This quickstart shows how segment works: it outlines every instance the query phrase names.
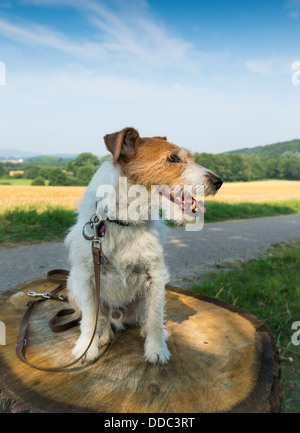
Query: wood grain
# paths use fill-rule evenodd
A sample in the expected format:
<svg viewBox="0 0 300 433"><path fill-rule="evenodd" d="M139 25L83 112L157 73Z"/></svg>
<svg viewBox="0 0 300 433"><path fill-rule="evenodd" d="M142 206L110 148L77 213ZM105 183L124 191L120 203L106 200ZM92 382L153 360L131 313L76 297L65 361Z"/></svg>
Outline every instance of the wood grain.
<svg viewBox="0 0 300 433"><path fill-rule="evenodd" d="M19 326L26 307L29 291L43 292L52 290L55 286L41 277L1 293L0 298L0 320L6 324L6 346L0 346L0 412L82 412L159 413L240 412L280 412L282 396L278 355L274 341L267 328L255 317L235 307L212 298L167 285L166 300L166 314L169 337L168 344L172 355L169 364L155 366L147 364L143 358L143 342L138 329L129 329L122 333L118 333L110 346L102 348L101 356L94 364L77 365L68 370L54 373L38 371L22 363L15 355L15 346ZM25 356L34 363L51 366L67 362L72 359L71 350L79 334L79 329L73 329L61 334L53 334L48 325L49 319L58 309L69 306L58 301L48 301L36 306L32 314L28 336L29 342Z"/></svg>

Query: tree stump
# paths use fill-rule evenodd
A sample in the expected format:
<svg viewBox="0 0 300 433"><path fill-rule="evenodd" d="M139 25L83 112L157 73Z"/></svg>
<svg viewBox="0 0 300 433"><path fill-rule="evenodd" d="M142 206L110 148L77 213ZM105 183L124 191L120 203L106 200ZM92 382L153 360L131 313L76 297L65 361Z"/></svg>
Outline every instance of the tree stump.
<svg viewBox="0 0 300 433"><path fill-rule="evenodd" d="M0 346L0 412L95 412L118 413L163 413L244 412L255 413L280 411L282 394L278 353L272 336L262 322L248 313L216 299L168 285L166 293L166 324L169 335L168 344L172 356L168 364L153 366L143 360L144 342L137 329L131 328L117 334L110 345L101 349L102 355L96 362L83 365L79 363L65 371L55 372L45 372L34 369L20 361L15 355L15 346L21 320L29 299L27 295L29 291L41 292L50 291L57 286L41 277L0 293L0 321L6 325L6 345ZM60 334L53 334L48 324L49 318L59 309L63 308L61 302L51 300L36 305L31 315L28 337L29 343L26 347L26 356L29 361L44 366L57 366L72 360L71 350L79 335L79 329L75 328Z"/></svg>

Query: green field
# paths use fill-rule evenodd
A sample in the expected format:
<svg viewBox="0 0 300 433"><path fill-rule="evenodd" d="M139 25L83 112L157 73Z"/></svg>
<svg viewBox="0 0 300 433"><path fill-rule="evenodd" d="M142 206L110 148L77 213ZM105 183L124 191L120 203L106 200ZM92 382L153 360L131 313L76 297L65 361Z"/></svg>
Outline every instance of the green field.
<svg viewBox="0 0 300 433"><path fill-rule="evenodd" d="M19 179L15 179L11 177L7 178L0 178L0 185L4 185L23 186L30 186L33 180L34 179L25 179L21 178ZM49 181L45 180L45 184L48 185Z"/></svg>
<svg viewBox="0 0 300 433"><path fill-rule="evenodd" d="M300 213L300 200L294 199L281 201L272 201L256 203L247 202L245 203L238 203L212 202L205 202L205 204L207 211L205 215L205 222L216 222L228 220L241 219L264 217L282 215L286 215L296 213Z"/></svg>
<svg viewBox="0 0 300 433"><path fill-rule="evenodd" d="M0 181L0 185L2 184L7 185L22 186L27 186L31 185L32 181L32 179L22 179L24 178L19 179L15 179L10 177L11 178L1 178Z"/></svg>

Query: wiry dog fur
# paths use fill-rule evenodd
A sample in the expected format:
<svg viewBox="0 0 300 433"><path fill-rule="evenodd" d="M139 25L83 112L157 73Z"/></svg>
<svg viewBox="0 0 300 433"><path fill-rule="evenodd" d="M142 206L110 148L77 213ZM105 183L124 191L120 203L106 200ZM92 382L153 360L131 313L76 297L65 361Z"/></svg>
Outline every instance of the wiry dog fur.
<svg viewBox="0 0 300 433"><path fill-rule="evenodd" d="M99 349L113 338L113 329L123 329L125 324L138 323L141 328L141 334L145 339L144 354L147 361L151 363L166 363L171 356L167 346L167 335L164 324L164 307L165 285L170 279L164 261L162 242L165 225L157 220L133 220L129 218L130 226L122 226L110 221L106 221L106 234L102 241L102 253L104 260L101 270L101 305L96 335L85 359L91 361L99 357ZM125 176L128 180L128 188L133 185L142 185L150 191L151 185L182 186L192 184L204 185L206 194L214 194L222 183L221 179L208 170L196 164L188 151L166 141L166 137L141 138L134 128L126 128L121 131L104 137L107 148L112 154L112 158L104 162L95 174L84 195L79 208L77 222L66 238L71 266L68 286L72 300L82 314L81 327L81 334L73 350L73 354L76 358L83 353L89 342L94 328L96 307L94 297L95 286L93 265L90 242L82 237L82 228L95 212L96 193L99 186L108 184L114 187L118 198L119 178ZM101 220L104 211L99 201L96 213ZM181 217L183 211L179 209Z"/></svg>

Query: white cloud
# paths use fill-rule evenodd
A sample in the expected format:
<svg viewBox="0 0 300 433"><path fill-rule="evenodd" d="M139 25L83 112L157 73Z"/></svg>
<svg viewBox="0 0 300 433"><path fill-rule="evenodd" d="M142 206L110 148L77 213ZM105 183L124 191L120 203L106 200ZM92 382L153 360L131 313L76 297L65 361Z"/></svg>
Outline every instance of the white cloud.
<svg viewBox="0 0 300 433"><path fill-rule="evenodd" d="M270 57L272 58L258 59L253 59L246 61L245 66L249 71L262 76L269 77L276 75L285 75L290 74L290 69L291 59L284 57Z"/></svg>
<svg viewBox="0 0 300 433"><path fill-rule="evenodd" d="M198 71L202 64L206 62L208 58L217 62L217 56L196 50L193 44L178 36L170 33L163 24L152 17L147 3L142 0L136 0L128 3L120 0L107 2L90 0L23 0L23 4L27 4L40 6L67 7L78 10L82 15L99 32L95 35L102 42L92 43L75 43L67 39L64 35L41 28L39 32L35 27L33 33L36 33L36 40L54 47L78 54L90 54L107 55L113 55L115 63L122 61L129 55L128 62L141 61L145 65L149 65L160 68L171 65L179 69ZM32 35L25 34L24 42L32 40ZM15 38L18 30L10 31L10 36ZM24 29L19 29L20 33L24 33Z"/></svg>
<svg viewBox="0 0 300 433"><path fill-rule="evenodd" d="M300 0L287 0L286 3L286 7L289 8L293 8L293 7L295 8L300 7Z"/></svg>
<svg viewBox="0 0 300 433"><path fill-rule="evenodd" d="M161 85L155 80L144 81L136 78L114 77L108 74L86 69L71 69L67 70L36 71L25 73L19 72L10 76L6 92L1 95L3 105L6 109L1 115L3 120L0 135L1 142L16 147L16 143L26 148L36 150L42 142L44 153L62 152L79 153L87 149L98 154L106 154L102 138L106 133L113 132L127 126L135 126L143 136L160 135L167 135L170 140L194 151L219 152L236 148L266 143L299 135L296 105L291 103L296 88L290 85L288 93L278 102L278 94L262 88L258 90L251 85L247 88L247 82L233 83L226 80L219 82L214 81L208 86L195 86L189 82L184 84L171 82Z"/></svg>
<svg viewBox="0 0 300 433"><path fill-rule="evenodd" d="M270 74L272 70L271 63L270 61L253 59L246 62L246 68L250 71L262 75L266 76Z"/></svg>
<svg viewBox="0 0 300 433"><path fill-rule="evenodd" d="M291 19L296 20L300 17L300 0L286 0L285 6L284 9L288 11L288 15Z"/></svg>
<svg viewBox="0 0 300 433"><path fill-rule="evenodd" d="M291 19L296 20L299 18L300 14L298 11L290 11L292 12L288 12L290 13L288 14Z"/></svg>
<svg viewBox="0 0 300 433"><path fill-rule="evenodd" d="M22 44L37 45L44 46L84 57L98 55L103 53L103 48L98 44L90 43L88 42L76 43L70 40L62 34L43 26L32 24L28 25L28 27L16 25L2 19L0 22L0 34L1 34L10 39L18 42Z"/></svg>
<svg viewBox="0 0 300 433"><path fill-rule="evenodd" d="M119 102L131 104L137 103L150 104L157 102L174 101L189 102L196 101L201 97L205 96L211 100L212 95L206 89L188 84L184 85L176 82L162 83L150 79L146 81L138 78L133 78L119 76L115 76L89 69L75 67L67 69L59 69L48 71L33 71L13 73L10 76L10 83L9 94L32 101L30 103L44 106L51 105L51 101L55 103L59 100L68 103L69 99L87 98L88 103L92 101L106 103L115 104Z"/></svg>

